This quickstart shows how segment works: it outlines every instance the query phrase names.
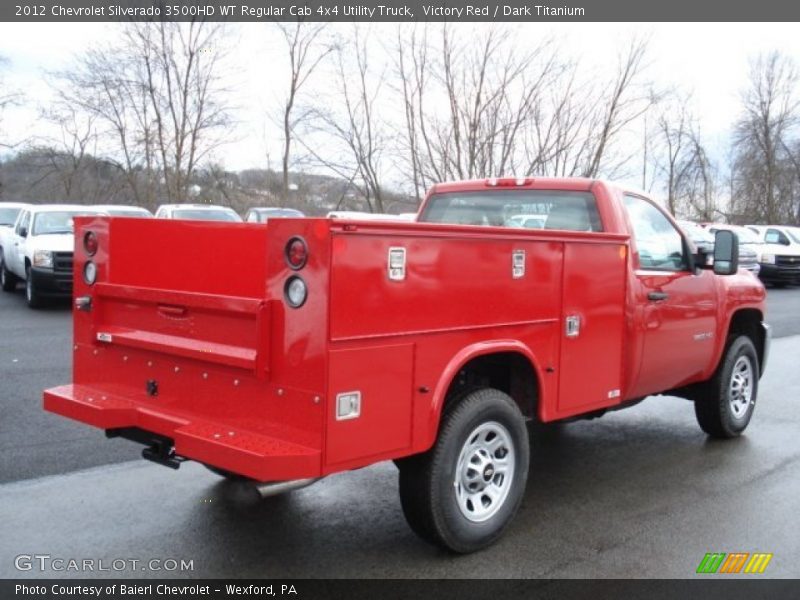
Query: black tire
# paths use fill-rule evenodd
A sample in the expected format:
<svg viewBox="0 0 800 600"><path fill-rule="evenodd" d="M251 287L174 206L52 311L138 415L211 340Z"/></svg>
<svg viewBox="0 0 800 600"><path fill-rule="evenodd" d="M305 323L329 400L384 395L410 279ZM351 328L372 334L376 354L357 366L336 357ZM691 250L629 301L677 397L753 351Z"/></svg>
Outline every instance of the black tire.
<svg viewBox="0 0 800 600"><path fill-rule="evenodd" d="M17 285L17 279L15 275L7 270L4 259L4 253L0 249L0 286L4 292L15 292Z"/></svg>
<svg viewBox="0 0 800 600"><path fill-rule="evenodd" d="M498 390L486 388L470 392L444 414L436 444L428 452L399 462L399 487L402 510L412 530L428 542L457 553L469 553L487 547L499 538L516 513L523 499L529 466L529 441L524 418L513 399ZM484 491L490 488L494 491L503 490L496 501ZM501 469L504 460L508 469L505 475ZM498 444L497 448L487 451L490 444ZM479 503L464 498L477 498Z"/></svg>
<svg viewBox="0 0 800 600"><path fill-rule="evenodd" d="M33 280L30 266L26 266L26 279L25 283L26 291L26 300L29 308L35 309L42 307L42 299L37 291Z"/></svg>
<svg viewBox="0 0 800 600"><path fill-rule="evenodd" d="M725 353L715 374L701 389L695 400L695 412L700 428L710 436L717 438L731 438L740 435L750 422L756 403L760 373L757 352L750 338L743 335L729 339ZM742 387L745 378L749 392ZM739 384L734 380L738 378Z"/></svg>

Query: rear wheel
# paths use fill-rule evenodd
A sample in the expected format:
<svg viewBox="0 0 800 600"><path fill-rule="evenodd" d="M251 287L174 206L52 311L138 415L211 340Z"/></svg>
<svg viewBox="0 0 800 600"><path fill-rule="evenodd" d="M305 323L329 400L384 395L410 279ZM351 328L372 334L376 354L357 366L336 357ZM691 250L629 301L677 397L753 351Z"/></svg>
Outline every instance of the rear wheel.
<svg viewBox="0 0 800 600"><path fill-rule="evenodd" d="M15 291L17 284L17 277L7 270L2 250L0 250L0 286L4 292L11 292Z"/></svg>
<svg viewBox="0 0 800 600"><path fill-rule="evenodd" d="M426 453L400 462L399 488L403 511L411 528L425 540L457 553L472 552L488 546L499 537L515 515L523 498L529 465L529 444L524 418L516 404L508 395L493 389L479 389L468 394L443 416L439 437L434 447Z"/></svg>
<svg viewBox="0 0 800 600"><path fill-rule="evenodd" d="M708 435L718 438L729 438L738 436L743 432L749 423L753 413L757 396L759 377L759 366L757 352L750 338L746 336L737 336L729 342L724 356L713 378L707 382L695 401L695 411L699 425Z"/></svg>

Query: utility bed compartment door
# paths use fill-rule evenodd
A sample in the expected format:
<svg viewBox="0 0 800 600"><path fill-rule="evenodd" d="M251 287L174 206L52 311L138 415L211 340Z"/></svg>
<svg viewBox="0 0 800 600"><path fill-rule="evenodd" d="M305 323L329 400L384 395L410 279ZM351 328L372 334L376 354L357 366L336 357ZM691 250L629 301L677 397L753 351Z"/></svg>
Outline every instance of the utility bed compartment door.
<svg viewBox="0 0 800 600"><path fill-rule="evenodd" d="M625 322L627 247L618 243L596 244L566 243L564 251L563 287L558 416L563 417L617 404L621 401L623 336Z"/></svg>
<svg viewBox="0 0 800 600"><path fill-rule="evenodd" d="M414 344L363 347L330 351L325 461L327 465L339 465L346 462L354 466L371 462L363 459L409 448L411 444L413 365ZM357 393L360 398L360 410L358 416L337 418L337 396Z"/></svg>

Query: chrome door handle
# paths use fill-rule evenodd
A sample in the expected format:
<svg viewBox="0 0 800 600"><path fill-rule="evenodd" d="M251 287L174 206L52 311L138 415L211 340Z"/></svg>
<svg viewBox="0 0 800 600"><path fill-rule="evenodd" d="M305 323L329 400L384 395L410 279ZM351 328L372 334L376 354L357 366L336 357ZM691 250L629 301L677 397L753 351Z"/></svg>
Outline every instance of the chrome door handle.
<svg viewBox="0 0 800 600"><path fill-rule="evenodd" d="M649 292L648 295L648 299L651 301L662 301L667 299L668 298L668 294L664 292Z"/></svg>

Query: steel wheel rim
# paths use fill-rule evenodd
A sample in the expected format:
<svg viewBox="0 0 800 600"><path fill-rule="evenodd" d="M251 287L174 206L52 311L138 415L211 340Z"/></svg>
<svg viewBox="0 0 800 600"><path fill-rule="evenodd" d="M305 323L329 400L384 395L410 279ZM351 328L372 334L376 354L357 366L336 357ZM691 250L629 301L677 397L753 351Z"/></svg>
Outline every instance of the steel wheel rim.
<svg viewBox="0 0 800 600"><path fill-rule="evenodd" d="M744 356L740 356L736 361L733 367L729 387L729 404L734 417L739 419L745 416L748 410L752 400L753 390L753 370L752 365L748 357Z"/></svg>
<svg viewBox="0 0 800 600"><path fill-rule="evenodd" d="M29 272L27 279L26 280L26 297L29 302L30 302L33 296L32 283L31 276Z"/></svg>
<svg viewBox="0 0 800 600"><path fill-rule="evenodd" d="M515 448L509 431L499 423L492 421L481 424L470 433L460 451L455 471L454 488L457 505L462 515L471 522L483 522L493 517L503 506L513 485L515 462Z"/></svg>

